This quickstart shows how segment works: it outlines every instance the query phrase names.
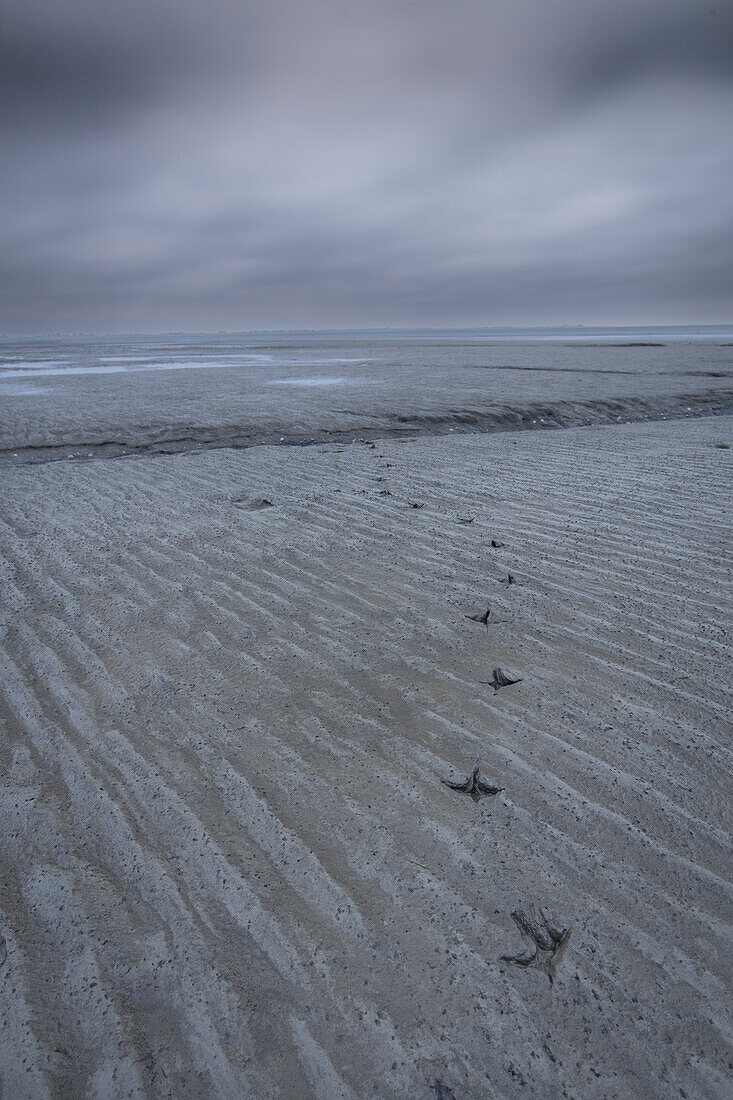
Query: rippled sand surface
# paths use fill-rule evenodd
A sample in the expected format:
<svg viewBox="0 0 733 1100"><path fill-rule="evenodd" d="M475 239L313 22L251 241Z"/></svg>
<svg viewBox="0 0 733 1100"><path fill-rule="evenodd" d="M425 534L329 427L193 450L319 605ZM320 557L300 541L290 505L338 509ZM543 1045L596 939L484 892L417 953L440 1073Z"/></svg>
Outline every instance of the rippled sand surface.
<svg viewBox="0 0 733 1100"><path fill-rule="evenodd" d="M731 913L730 582L729 504L733 418L719 417L657 424L291 447L22 466L3 470L0 851L0 1079L4 1097L723 1097L729 1094ZM524 949L510 913L540 905L569 936L551 983L545 970L505 960ZM504 789L475 801L441 782L465 778L478 760L487 783ZM487 683L497 667L520 681L496 692ZM488 627L469 620L491 607Z"/></svg>

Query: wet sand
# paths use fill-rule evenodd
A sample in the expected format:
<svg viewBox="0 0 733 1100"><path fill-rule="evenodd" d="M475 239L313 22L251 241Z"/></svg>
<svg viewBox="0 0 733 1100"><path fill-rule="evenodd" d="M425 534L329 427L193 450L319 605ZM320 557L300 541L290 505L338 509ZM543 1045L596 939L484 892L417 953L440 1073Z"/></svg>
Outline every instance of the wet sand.
<svg viewBox="0 0 733 1100"><path fill-rule="evenodd" d="M722 1097L728 1094L731 1052L730 589L729 515L733 417L650 424L288 448L276 447L4 468L0 542L3 558L0 928L8 953L0 968L0 1076L3 1096L340 1097ZM505 960L525 947L510 913L541 905L568 939L553 971ZM504 789L475 800L441 782L465 780L477 760L487 784ZM521 681L496 691L488 684L496 667Z"/></svg>
<svg viewBox="0 0 733 1100"><path fill-rule="evenodd" d="M733 351L722 339L649 342L484 340L351 339L243 340L229 343L150 341L30 341L0 346L0 465L138 454L169 453L281 443L347 442L365 438L413 438L417 435L523 430L733 414Z"/></svg>

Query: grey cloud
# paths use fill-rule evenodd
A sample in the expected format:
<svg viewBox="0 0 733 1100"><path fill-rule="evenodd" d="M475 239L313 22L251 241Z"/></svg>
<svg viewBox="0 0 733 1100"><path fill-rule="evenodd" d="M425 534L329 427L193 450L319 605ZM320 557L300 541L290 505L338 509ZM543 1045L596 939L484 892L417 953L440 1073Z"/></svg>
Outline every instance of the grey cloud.
<svg viewBox="0 0 733 1100"><path fill-rule="evenodd" d="M349 3L316 1L240 4L233 0L128 2L115 8L86 0L50 5L14 0L9 9L0 91L5 100L5 182L0 199L0 323L5 330L142 330L308 326L721 320L729 309L733 84L725 42L733 17L689 0L558 0L481 0Z"/></svg>
<svg viewBox="0 0 733 1100"><path fill-rule="evenodd" d="M47 127L67 123L80 131L140 109L162 97L219 76L222 65L237 63L240 81L252 76L257 65L256 19L248 16L244 7L233 21L230 6L212 0L210 7L160 0L150 3L128 0L118 5L101 4L93 0L26 2L6 0L0 44L0 96L8 125ZM223 19L230 16L227 30Z"/></svg>
<svg viewBox="0 0 733 1100"><path fill-rule="evenodd" d="M651 74L733 82L733 7L729 4L713 4L707 3L679 5L671 3L645 16L642 5L638 21L622 22L610 28L607 35L591 39L581 53L575 50L568 71L568 84L575 90L584 89L594 96L611 88L638 81Z"/></svg>

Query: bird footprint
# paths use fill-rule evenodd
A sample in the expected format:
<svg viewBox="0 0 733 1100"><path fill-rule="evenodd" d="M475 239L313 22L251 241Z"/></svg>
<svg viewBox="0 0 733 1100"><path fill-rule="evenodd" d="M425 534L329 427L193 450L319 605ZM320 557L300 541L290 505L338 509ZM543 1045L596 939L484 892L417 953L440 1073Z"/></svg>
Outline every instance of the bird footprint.
<svg viewBox="0 0 733 1100"><path fill-rule="evenodd" d="M469 620L486 626L488 632L489 622L491 611L488 607L483 614L471 615L465 615ZM492 625L496 625L509 622L509 620L493 620Z"/></svg>
<svg viewBox="0 0 733 1100"><path fill-rule="evenodd" d="M479 801L482 795L494 795L499 793L503 788L490 785L480 778L480 765L477 761L467 779L461 782L454 782L446 779L442 779L443 783L450 788L459 792L468 794L475 802Z"/></svg>
<svg viewBox="0 0 733 1100"><path fill-rule="evenodd" d="M485 682L481 681L480 683L493 687L495 692L504 687L512 685L522 681L522 678L512 678L500 668L494 668L492 671L492 681Z"/></svg>
<svg viewBox="0 0 733 1100"><path fill-rule="evenodd" d="M274 506L272 501L266 498L257 498L253 500L248 500L243 497L234 499L234 503L242 505L250 511L260 511Z"/></svg>
<svg viewBox="0 0 733 1100"><path fill-rule="evenodd" d="M490 608L487 608L483 614L477 615L467 615L466 617L470 620L477 623L488 626L488 622L490 615Z"/></svg>
<svg viewBox="0 0 733 1100"><path fill-rule="evenodd" d="M502 960L527 968L533 967L544 971L552 984L555 974L555 970L565 951L571 932L570 927L562 928L557 927L551 917L541 908L533 905L525 909L512 910L511 916L524 940L528 942L526 950L516 955L501 955Z"/></svg>

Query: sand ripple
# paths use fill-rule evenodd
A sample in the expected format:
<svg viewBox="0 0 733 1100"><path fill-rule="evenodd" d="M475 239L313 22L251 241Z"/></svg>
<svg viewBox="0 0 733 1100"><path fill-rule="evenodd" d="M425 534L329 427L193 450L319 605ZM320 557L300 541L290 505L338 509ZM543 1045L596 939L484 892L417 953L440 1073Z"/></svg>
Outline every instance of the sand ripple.
<svg viewBox="0 0 733 1100"><path fill-rule="evenodd" d="M458 1096L724 1096L732 1021L724 1009L730 929L729 558L724 503L730 484L729 418L547 434L478 436L293 449L274 448L6 470L0 537L3 565L0 929L8 951L0 972L0 1080L9 1096L431 1096L437 1079ZM511 911L537 905L574 930L553 977L501 961L518 947ZM475 803L444 786L440 777L467 774L475 762L503 792ZM482 684L496 667L515 671L521 681L496 693ZM487 627L466 620L488 605L499 624Z"/></svg>

